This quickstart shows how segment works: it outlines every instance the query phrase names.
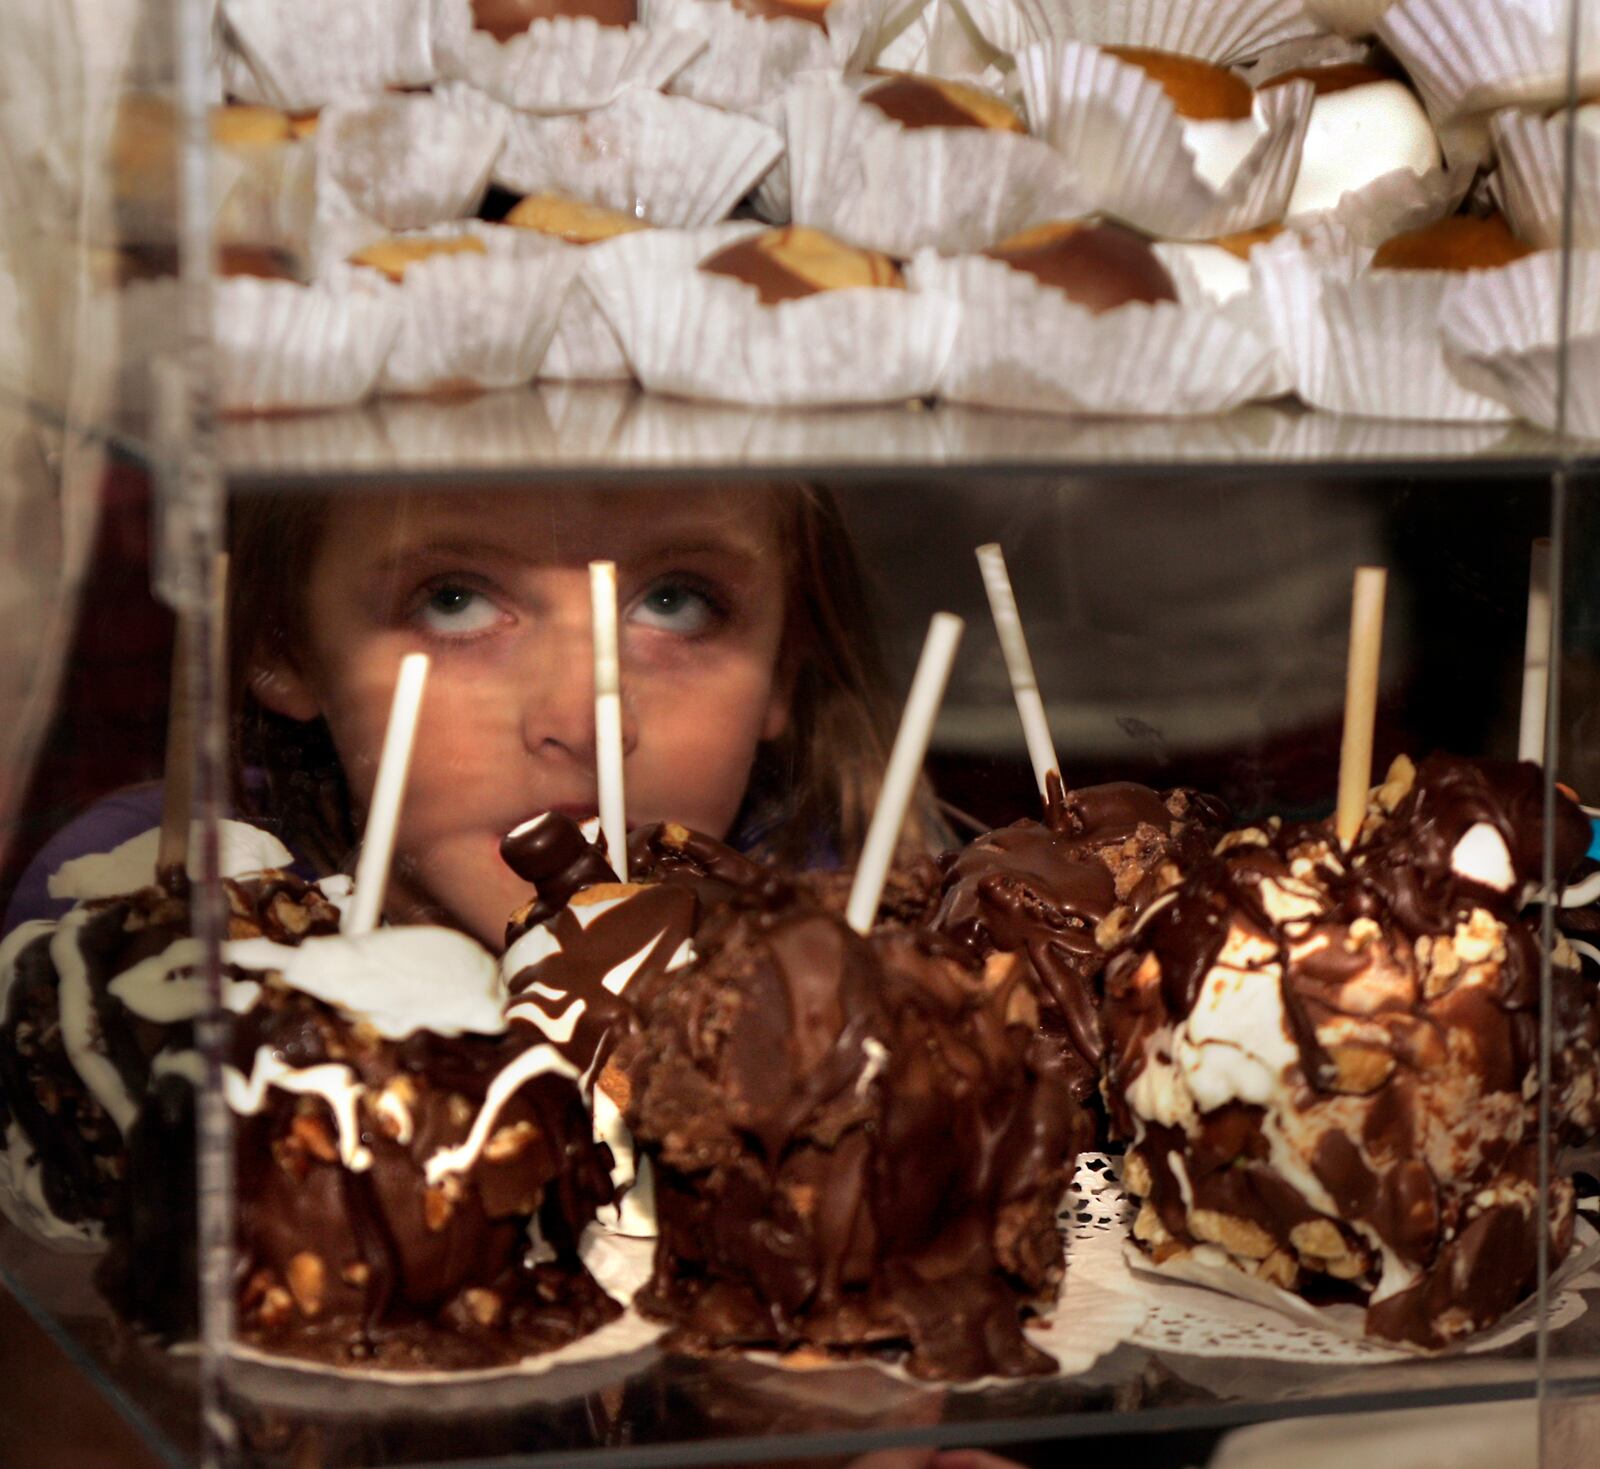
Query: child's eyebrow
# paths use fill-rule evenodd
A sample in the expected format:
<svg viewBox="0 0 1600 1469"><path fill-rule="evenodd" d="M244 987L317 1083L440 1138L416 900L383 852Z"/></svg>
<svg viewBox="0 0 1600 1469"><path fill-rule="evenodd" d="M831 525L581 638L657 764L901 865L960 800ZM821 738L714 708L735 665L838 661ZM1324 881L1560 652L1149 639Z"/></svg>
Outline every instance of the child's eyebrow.
<svg viewBox="0 0 1600 1469"><path fill-rule="evenodd" d="M478 539L428 538L401 545L386 552L373 563L373 571L379 574L393 571L420 559L490 560L502 563L529 564L530 556L503 543ZM738 562L741 567L757 565L762 559L761 548L756 544L732 536L722 539L687 539L680 541L647 542L632 546L624 545L611 552L612 558L624 562L662 562L678 557L713 556ZM608 552L610 548L596 547L592 553L571 555L572 564L578 564ZM559 558L563 564L569 559L564 556Z"/></svg>

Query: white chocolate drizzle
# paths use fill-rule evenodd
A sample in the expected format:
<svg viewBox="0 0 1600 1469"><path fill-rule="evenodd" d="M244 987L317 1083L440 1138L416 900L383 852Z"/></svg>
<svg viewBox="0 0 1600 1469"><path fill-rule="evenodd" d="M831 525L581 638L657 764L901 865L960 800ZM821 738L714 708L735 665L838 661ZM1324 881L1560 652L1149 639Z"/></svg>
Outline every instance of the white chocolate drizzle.
<svg viewBox="0 0 1600 1469"><path fill-rule="evenodd" d="M510 1098L527 1082L539 1076L552 1073L572 1079L578 1078L579 1071L550 1044L538 1044L521 1053L494 1078L467 1138L460 1145L439 1149L425 1164L425 1177L431 1187L450 1174L467 1172L475 1164L491 1133L500 1112Z"/></svg>
<svg viewBox="0 0 1600 1469"><path fill-rule="evenodd" d="M293 1068L268 1046L257 1048L249 1079L233 1066L224 1069L225 1096L230 1108L242 1115L255 1115L263 1108L269 1088L319 1096L326 1102L335 1119L338 1135L338 1152L344 1166L355 1172L366 1171L373 1162L371 1153L361 1143L357 1105L365 1090L350 1067L335 1063L323 1063L305 1068Z"/></svg>

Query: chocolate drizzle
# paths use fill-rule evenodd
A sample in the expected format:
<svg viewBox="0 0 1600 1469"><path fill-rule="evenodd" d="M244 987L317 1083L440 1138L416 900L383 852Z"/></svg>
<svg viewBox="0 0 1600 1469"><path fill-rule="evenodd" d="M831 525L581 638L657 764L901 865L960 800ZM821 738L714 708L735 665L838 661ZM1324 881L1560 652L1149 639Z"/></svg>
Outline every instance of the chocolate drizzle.
<svg viewBox="0 0 1600 1469"><path fill-rule="evenodd" d="M591 844L575 821L559 813L550 813L508 835L501 843L501 857L518 877L534 885L536 896L509 920L505 939L508 947L526 932L551 919L581 888L603 882L617 882L616 875L605 855L603 843Z"/></svg>
<svg viewBox="0 0 1600 1469"><path fill-rule="evenodd" d="M1189 860L1183 885L1155 909L1106 970L1107 1092L1114 1126L1131 1140L1130 1183L1150 1204L1135 1233L1158 1259L1203 1244L1220 1245L1238 1264L1314 1299L1373 1300L1366 1323L1373 1334L1435 1347L1492 1323L1528 1288L1541 1216L1536 1180L1538 946L1535 920L1520 909L1540 877L1543 796L1538 768L1434 755L1416 770L1398 761L1352 852L1340 855L1327 828L1271 826L1227 838L1216 853ZM1553 1067L1546 1080L1559 1135L1577 1139L1599 1126L1600 1019L1577 971L1556 966ZM1191 1091L1226 996L1253 982L1252 1016L1214 1058L1241 1044L1259 1067L1278 1067L1265 995L1276 995L1289 1055L1266 1107L1205 1109ZM1583 855L1582 813L1558 801L1557 870L1567 874ZM1555 1189L1546 1221L1559 1255L1571 1233L1571 1189ZM1480 825L1498 833L1509 865L1496 859L1493 839L1477 840L1477 867L1458 844Z"/></svg>
<svg viewBox="0 0 1600 1469"><path fill-rule="evenodd" d="M1082 1097L1096 1090L1103 1047L1095 982L1106 957L1096 937L1097 928L1125 901L1136 914L1154 897L1156 868L1190 846L1204 848L1223 816L1220 804L1181 790L1163 796L1139 784L1115 783L1065 793L1054 775L1048 791L1045 823L1025 820L991 832L944 859L943 894L931 926L960 944L978 962L997 952L1025 955L1048 998L1046 1024L1065 1041Z"/></svg>
<svg viewBox="0 0 1600 1469"><path fill-rule="evenodd" d="M801 902L775 913L725 906L709 916L696 941L703 958L656 997L644 1029L618 1052L633 1089L627 1120L655 1165L660 1244L641 1309L674 1324L673 1343L694 1350L757 1345L858 1350L907 1344L911 1372L934 1379L1047 1372L1051 1363L1021 1335L1020 1310L1053 1292L1062 1271L1054 1208L1088 1130L1056 1050L1036 1036L1022 970L987 986L974 971L932 952L916 932L884 927L861 939L835 915Z"/></svg>

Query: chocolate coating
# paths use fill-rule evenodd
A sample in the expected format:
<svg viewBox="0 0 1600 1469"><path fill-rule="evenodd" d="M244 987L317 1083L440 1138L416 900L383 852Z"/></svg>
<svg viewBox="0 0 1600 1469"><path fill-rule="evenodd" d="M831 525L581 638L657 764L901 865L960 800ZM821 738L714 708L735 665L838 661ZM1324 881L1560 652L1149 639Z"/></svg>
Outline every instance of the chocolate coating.
<svg viewBox="0 0 1600 1469"><path fill-rule="evenodd" d="M501 857L518 877L535 886L536 894L508 923L506 939L507 947L523 934L554 916L581 888L597 883L618 881L600 845L591 845L576 822L561 813L551 813L501 840Z"/></svg>
<svg viewBox="0 0 1600 1469"><path fill-rule="evenodd" d="M469 1169L429 1184L423 1166L436 1151L465 1139L497 1075L543 1037L527 1029L501 1036L439 1037L423 1031L392 1042L300 992L269 985L254 1008L231 1023L227 1063L248 1075L260 1049L280 1055L299 1070L326 1064L347 1067L364 1091L357 1107L370 1167L347 1167L336 1146L337 1121L322 1097L271 1088L259 1113L235 1117L238 1336L265 1351L338 1365L443 1369L490 1367L567 1344L619 1313L576 1259L577 1235L611 1191L603 1153L592 1144L589 1117L573 1081L550 1072L525 1082L500 1106L490 1140ZM131 1151L151 1164L137 1169L128 1214L112 1224L113 1249L100 1278L109 1295L133 1320L170 1338L194 1330L192 1156L192 1088L166 1078L134 1128ZM529 1220L536 1220L545 1258L535 1263L528 1242Z"/></svg>
<svg viewBox="0 0 1600 1469"><path fill-rule="evenodd" d="M1541 1226L1558 1259L1572 1238L1572 1186L1556 1179L1544 1214L1537 1193L1538 922L1521 911L1524 884L1539 880L1543 782L1538 768L1434 755L1413 772L1398 761L1353 851L1341 857L1326 827L1263 828L1226 839L1215 855L1192 862L1182 885L1155 906L1106 971L1107 1095L1115 1127L1131 1140L1127 1175L1131 1190L1146 1201L1135 1236L1159 1260L1204 1244L1223 1247L1237 1264L1310 1298L1366 1304L1368 1333L1436 1348L1492 1323L1530 1288ZM1559 1136L1574 1141L1600 1126L1600 1018L1578 970L1555 966L1551 1106ZM1514 878L1503 891L1458 855L1458 842L1480 825L1500 834ZM1232 1069L1231 1100L1210 1105L1193 1089L1208 1047L1241 1046L1254 1069L1214 1048L1212 1065ZM1570 872L1586 841L1580 812L1565 801L1557 806L1557 868ZM1250 1007L1231 1031L1215 1029L1229 1004Z"/></svg>
<svg viewBox="0 0 1600 1469"><path fill-rule="evenodd" d="M564 17L588 17L607 27L626 27L638 21L638 0L471 0L474 28L488 33L502 42L527 31L536 20Z"/></svg>
<svg viewBox="0 0 1600 1469"><path fill-rule="evenodd" d="M628 1122L654 1164L660 1236L653 1279L639 1299L641 1310L673 1324L671 1343L695 1351L737 1346L818 1347L851 1351L910 1345L909 1371L943 1379L1047 1372L1052 1364L1021 1335L1020 1311L1054 1291L1063 1268L1054 1210L1088 1128L1053 1049L1036 1035L1020 969L988 987L976 973L929 951L914 933L882 928L863 940L834 915L800 905L775 914L720 909L696 940L703 959L658 996L644 1031L618 1053L633 1086Z"/></svg>
<svg viewBox="0 0 1600 1469"><path fill-rule="evenodd" d="M825 290L859 287L899 288L903 281L892 260L878 252L854 248L808 227L788 226L748 236L712 254L699 265L701 270L738 279L756 288L764 305L807 297Z"/></svg>
<svg viewBox="0 0 1600 1469"><path fill-rule="evenodd" d="M1139 784L1121 782L1063 793L1059 777L1051 776L1045 823L1026 820L991 832L943 859L943 897L930 926L964 946L978 962L997 952L1024 955L1042 988L1044 1026L1062 1042L1081 1097L1091 1096L1097 1086L1103 1049L1096 981L1106 958L1096 933L1115 908L1126 902L1135 917L1160 890L1162 865L1176 881L1175 859L1210 848L1227 817L1220 803L1183 790L1161 795Z"/></svg>
<svg viewBox="0 0 1600 1469"><path fill-rule="evenodd" d="M1000 98L966 85L923 76L896 74L865 89L860 99L908 129L937 127L1013 131L1023 130L1013 110Z"/></svg>
<svg viewBox="0 0 1600 1469"><path fill-rule="evenodd" d="M40 1160L42 1188L51 1211L69 1224L103 1223L121 1208L129 1170L125 1143L118 1126L81 1078L67 1053L60 1022L59 977L50 955L51 934L37 939L21 953L0 1031L0 1105L21 1127ZM128 968L191 936L187 876L180 874L124 897L94 902L76 940L85 970L94 1032L129 1096L139 1100L149 1091L151 1059L169 1044L188 1045L189 1025L159 1025L130 1012L110 992L111 983ZM245 880L226 880L230 938L264 937L290 945L309 935L337 932L338 914L314 887L288 873L267 872Z"/></svg>
<svg viewBox="0 0 1600 1469"><path fill-rule="evenodd" d="M1176 287L1168 271L1143 237L1122 226L1108 223L1088 224L1065 222L1035 227L982 252L1032 276L1042 284L1062 291L1070 300L1096 314L1133 302L1177 301Z"/></svg>

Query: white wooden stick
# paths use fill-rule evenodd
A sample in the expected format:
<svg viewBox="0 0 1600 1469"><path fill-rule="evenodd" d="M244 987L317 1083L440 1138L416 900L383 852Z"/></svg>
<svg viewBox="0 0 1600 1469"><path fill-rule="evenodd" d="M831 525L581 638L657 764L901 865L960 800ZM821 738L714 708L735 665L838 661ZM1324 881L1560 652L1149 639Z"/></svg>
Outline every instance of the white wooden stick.
<svg viewBox="0 0 1600 1469"><path fill-rule="evenodd" d="M940 611L931 620L891 753L850 893L845 917L852 928L863 935L870 930L920 771L964 627L962 618Z"/></svg>
<svg viewBox="0 0 1600 1469"><path fill-rule="evenodd" d="M976 554L1041 798L1047 796L1047 777L1061 770L1001 546L994 542L977 547Z"/></svg>
<svg viewBox="0 0 1600 1469"><path fill-rule="evenodd" d="M1542 764L1544 758L1551 622L1550 579L1550 542L1547 537L1533 540L1530 559L1530 582L1527 609L1518 759Z"/></svg>
<svg viewBox="0 0 1600 1469"><path fill-rule="evenodd" d="M619 656L616 570L613 561L596 561L589 564L592 612L596 743L599 819L611 866L622 883L628 880Z"/></svg>
<svg viewBox="0 0 1600 1469"><path fill-rule="evenodd" d="M1383 568L1359 567L1354 579L1343 732L1340 760L1336 830L1341 847L1348 849L1358 833L1364 818L1371 783L1374 734L1382 642L1382 626L1387 574Z"/></svg>
<svg viewBox="0 0 1600 1469"><path fill-rule="evenodd" d="M370 933L377 925L385 895L402 804L430 660L425 653L407 654L401 662L355 877L352 899L342 930L349 936Z"/></svg>

